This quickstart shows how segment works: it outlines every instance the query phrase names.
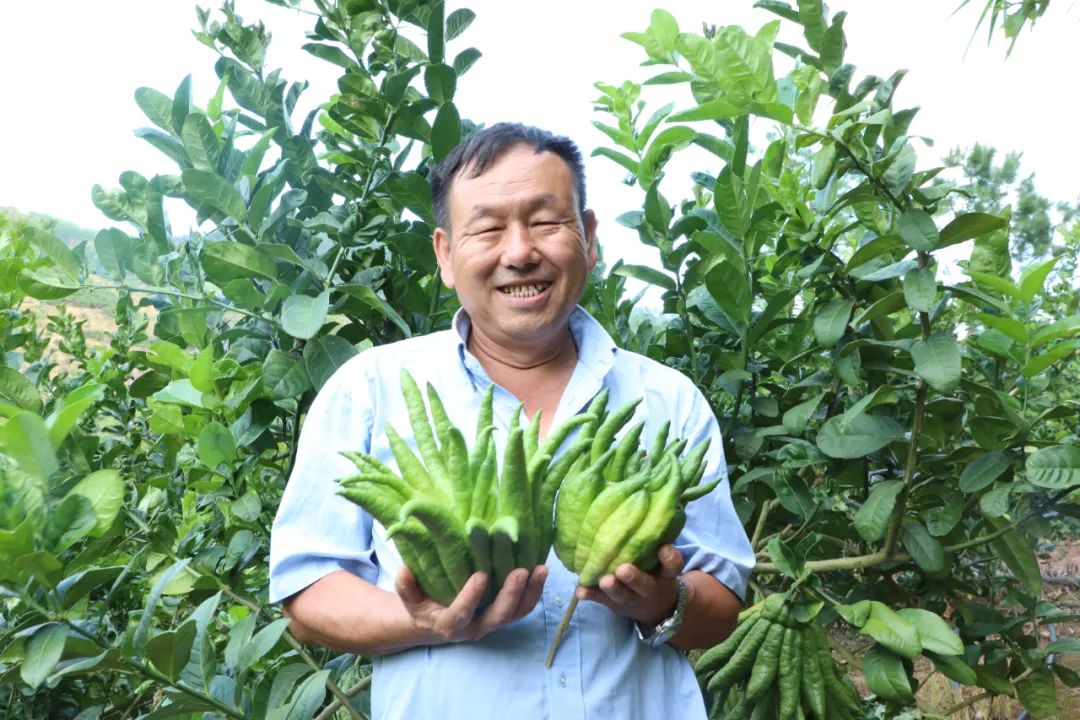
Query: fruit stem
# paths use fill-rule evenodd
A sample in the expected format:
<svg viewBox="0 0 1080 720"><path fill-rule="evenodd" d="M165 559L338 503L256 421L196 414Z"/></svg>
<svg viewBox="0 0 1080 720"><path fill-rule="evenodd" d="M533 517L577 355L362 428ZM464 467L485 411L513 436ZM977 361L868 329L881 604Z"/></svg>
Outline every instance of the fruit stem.
<svg viewBox="0 0 1080 720"><path fill-rule="evenodd" d="M565 612L557 631L552 644L545 661L545 668L551 668L557 648L570 625L571 619L575 611L579 601L579 597L575 594L571 600Z"/></svg>

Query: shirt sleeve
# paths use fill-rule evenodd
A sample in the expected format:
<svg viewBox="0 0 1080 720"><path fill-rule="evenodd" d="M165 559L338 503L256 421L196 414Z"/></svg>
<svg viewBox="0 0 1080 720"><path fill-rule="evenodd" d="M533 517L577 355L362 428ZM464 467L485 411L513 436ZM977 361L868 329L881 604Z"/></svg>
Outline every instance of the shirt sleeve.
<svg viewBox="0 0 1080 720"><path fill-rule="evenodd" d="M676 540L675 546L684 555L684 571L701 570L712 575L741 598L745 597L747 584L755 561L753 550L732 503L722 442L719 425L707 401L696 387L691 387L687 412L681 416L684 421L680 437L687 438L689 448L707 439L711 441L706 456L706 469L701 482L708 483L720 475L724 478L713 491L687 505L687 520L683 531Z"/></svg>
<svg viewBox="0 0 1080 720"><path fill-rule="evenodd" d="M282 602L333 571L346 570L372 583L376 582L378 571L372 547L372 518L357 505L337 494L337 479L358 473L356 466L339 453L343 450L369 452L371 444L373 410L370 405L372 396L365 360L361 354L342 366L331 378L315 398L302 426L294 465L272 527L269 563L270 582L269 595L271 602Z"/></svg>

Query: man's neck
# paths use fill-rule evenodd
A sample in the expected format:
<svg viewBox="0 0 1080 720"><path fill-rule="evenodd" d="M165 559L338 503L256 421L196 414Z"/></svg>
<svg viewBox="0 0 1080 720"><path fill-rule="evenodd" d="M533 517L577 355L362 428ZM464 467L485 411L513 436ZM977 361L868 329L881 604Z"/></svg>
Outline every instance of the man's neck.
<svg viewBox="0 0 1080 720"><path fill-rule="evenodd" d="M480 363L493 379L498 375L525 373L556 373L568 367L572 369L577 362L577 349L568 325L562 331L554 334L552 339L511 343L492 341L474 326L470 329L467 345L468 350Z"/></svg>

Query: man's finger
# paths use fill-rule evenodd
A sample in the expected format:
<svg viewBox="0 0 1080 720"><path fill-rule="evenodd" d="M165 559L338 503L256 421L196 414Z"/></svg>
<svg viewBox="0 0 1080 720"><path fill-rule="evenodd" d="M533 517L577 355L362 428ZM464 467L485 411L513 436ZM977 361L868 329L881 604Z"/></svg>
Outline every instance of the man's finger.
<svg viewBox="0 0 1080 720"><path fill-rule="evenodd" d="M614 576L627 590L635 595L634 601L649 597L653 591L655 580L652 576L629 563L624 563L617 568Z"/></svg>
<svg viewBox="0 0 1080 720"><path fill-rule="evenodd" d="M449 607L456 624L459 628L471 622L483 597L484 591L487 585L488 579L487 574L480 572L475 572L468 580Z"/></svg>
<svg viewBox="0 0 1080 720"><path fill-rule="evenodd" d="M513 618L515 620L519 619L530 613L539 600L541 596L547 575L547 570L546 566L541 565L534 568L528 579L524 593L519 601L518 606Z"/></svg>
<svg viewBox="0 0 1080 720"><path fill-rule="evenodd" d="M395 586L397 593L407 607L415 606L429 598L424 594L411 570L407 566L403 566L395 580Z"/></svg>
<svg viewBox="0 0 1080 720"><path fill-rule="evenodd" d="M642 598L640 594L623 582L615 575L608 575L601 578L599 585L599 589L618 606L625 607L640 602Z"/></svg>
<svg viewBox="0 0 1080 720"><path fill-rule="evenodd" d="M660 562L660 566L657 572L660 576L674 578L681 574L684 566L684 561L682 555L673 545L668 544L662 546L658 552L658 558Z"/></svg>
<svg viewBox="0 0 1080 720"><path fill-rule="evenodd" d="M516 610L524 593L528 577L528 571L523 568L516 568L509 573L494 600L481 617L481 622L485 629L489 630L512 620Z"/></svg>
<svg viewBox="0 0 1080 720"><path fill-rule="evenodd" d="M591 601L603 605L614 612L619 613L620 608L608 595L598 588L594 587L583 588L579 587L575 592L579 600Z"/></svg>

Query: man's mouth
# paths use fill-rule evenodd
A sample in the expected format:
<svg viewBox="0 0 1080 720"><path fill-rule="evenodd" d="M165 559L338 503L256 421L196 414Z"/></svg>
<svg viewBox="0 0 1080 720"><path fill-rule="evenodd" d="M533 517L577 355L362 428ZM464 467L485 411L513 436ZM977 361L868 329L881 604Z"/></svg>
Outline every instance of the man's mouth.
<svg viewBox="0 0 1080 720"><path fill-rule="evenodd" d="M532 297L542 293L553 284L545 281L541 281L530 284L525 284L511 285L500 287L499 291L508 296L523 298Z"/></svg>

